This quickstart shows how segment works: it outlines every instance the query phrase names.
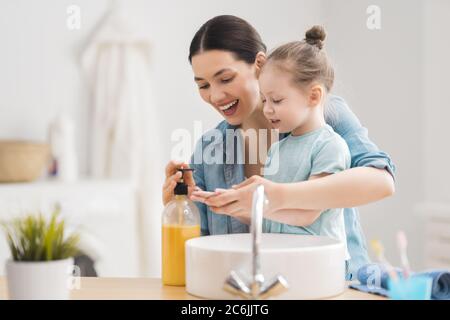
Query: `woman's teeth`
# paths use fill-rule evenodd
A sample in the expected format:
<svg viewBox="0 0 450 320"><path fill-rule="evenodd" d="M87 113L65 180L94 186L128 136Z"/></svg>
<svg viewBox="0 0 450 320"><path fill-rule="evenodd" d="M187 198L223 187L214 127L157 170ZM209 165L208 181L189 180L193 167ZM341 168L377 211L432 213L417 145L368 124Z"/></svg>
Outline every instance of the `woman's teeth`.
<svg viewBox="0 0 450 320"><path fill-rule="evenodd" d="M235 105L238 101L239 100L236 100L226 105L220 107L218 108L222 111L224 111L230 108Z"/></svg>

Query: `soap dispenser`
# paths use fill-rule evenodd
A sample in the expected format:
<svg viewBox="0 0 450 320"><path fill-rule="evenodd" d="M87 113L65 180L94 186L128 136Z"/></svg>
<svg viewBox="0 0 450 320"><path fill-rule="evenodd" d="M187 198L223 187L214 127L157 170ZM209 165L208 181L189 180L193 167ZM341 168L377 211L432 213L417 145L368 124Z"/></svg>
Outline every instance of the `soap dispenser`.
<svg viewBox="0 0 450 320"><path fill-rule="evenodd" d="M164 285L185 286L185 242L190 239L200 236L200 215L197 207L188 197L188 187L185 183L184 178L184 173L188 171L193 171L193 169L186 168L177 169L182 172L182 178L177 184L174 190L174 199L168 203L164 209L162 217L162 281Z"/></svg>

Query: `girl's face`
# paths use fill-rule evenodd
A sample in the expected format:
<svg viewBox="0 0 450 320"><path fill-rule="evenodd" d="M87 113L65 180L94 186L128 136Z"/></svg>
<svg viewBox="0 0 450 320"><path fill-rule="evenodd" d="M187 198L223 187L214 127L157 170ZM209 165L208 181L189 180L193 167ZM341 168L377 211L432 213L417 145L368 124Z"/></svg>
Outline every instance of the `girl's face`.
<svg viewBox="0 0 450 320"><path fill-rule="evenodd" d="M286 133L291 132L305 123L311 114L312 108L309 104L309 100L306 94L292 83L291 75L281 70L269 62L262 70L259 79L261 93L261 97L263 104L263 111L265 116L271 123L273 128L277 129L282 133Z"/></svg>
<svg viewBox="0 0 450 320"><path fill-rule="evenodd" d="M259 68L256 64L249 64L244 61L236 60L233 54L227 51L217 50L210 50L197 54L192 59L192 67L194 72L195 80L198 86L200 94L203 100L211 105L232 125L241 125L255 110L260 102L259 86L257 76L259 72Z"/></svg>

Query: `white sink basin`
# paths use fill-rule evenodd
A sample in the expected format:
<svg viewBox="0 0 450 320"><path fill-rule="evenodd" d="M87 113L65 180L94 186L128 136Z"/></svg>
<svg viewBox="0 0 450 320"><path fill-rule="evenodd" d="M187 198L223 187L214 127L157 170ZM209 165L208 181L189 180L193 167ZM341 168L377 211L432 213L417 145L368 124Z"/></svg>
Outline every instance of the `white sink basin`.
<svg viewBox="0 0 450 320"><path fill-rule="evenodd" d="M262 234L260 251L261 271L267 281L279 273L287 280L290 289L273 299L318 299L338 295L345 290L345 248L341 242L326 237L265 233ZM228 234L226 235L207 236L191 239L186 242L186 291L193 295L211 299L237 299L239 298L223 290L223 285L231 270L234 270L250 279L252 262L251 239L251 234Z"/></svg>

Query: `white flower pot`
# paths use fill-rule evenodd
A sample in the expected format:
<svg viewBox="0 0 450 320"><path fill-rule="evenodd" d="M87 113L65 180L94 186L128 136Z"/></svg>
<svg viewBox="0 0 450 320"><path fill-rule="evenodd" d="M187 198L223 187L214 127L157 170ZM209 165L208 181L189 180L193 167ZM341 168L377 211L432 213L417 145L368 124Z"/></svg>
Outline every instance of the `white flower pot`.
<svg viewBox="0 0 450 320"><path fill-rule="evenodd" d="M73 266L74 262L73 258L61 260L36 262L7 261L6 266L6 270L9 298L13 300L64 300L69 299L70 294Z"/></svg>

